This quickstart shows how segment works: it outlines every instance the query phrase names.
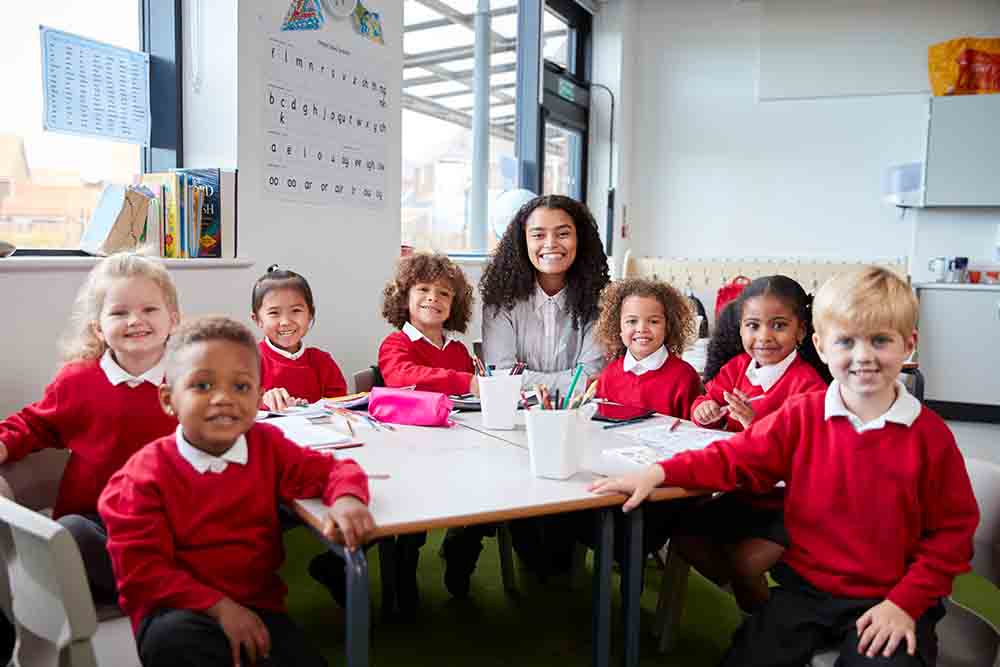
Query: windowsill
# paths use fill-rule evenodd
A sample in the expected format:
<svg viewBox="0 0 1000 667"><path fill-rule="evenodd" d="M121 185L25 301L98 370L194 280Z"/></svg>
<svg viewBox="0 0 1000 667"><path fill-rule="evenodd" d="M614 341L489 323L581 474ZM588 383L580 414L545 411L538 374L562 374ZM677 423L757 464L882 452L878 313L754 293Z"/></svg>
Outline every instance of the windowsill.
<svg viewBox="0 0 1000 667"><path fill-rule="evenodd" d="M60 271L89 271L102 258L98 257L77 257L37 256L19 257L15 255L0 259L0 273ZM160 260L170 270L205 269L234 269L251 267L255 264L254 260L245 258L229 259L210 258L196 259L173 259L151 258Z"/></svg>
<svg viewBox="0 0 1000 667"><path fill-rule="evenodd" d="M448 253L448 257L457 264L476 265L485 265L490 260L490 256L487 254L464 254Z"/></svg>

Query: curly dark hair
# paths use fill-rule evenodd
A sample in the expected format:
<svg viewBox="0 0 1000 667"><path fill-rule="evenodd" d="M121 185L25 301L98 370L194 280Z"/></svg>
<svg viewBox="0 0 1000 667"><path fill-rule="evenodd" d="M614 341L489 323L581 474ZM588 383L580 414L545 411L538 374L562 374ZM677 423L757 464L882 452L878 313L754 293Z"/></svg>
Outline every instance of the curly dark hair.
<svg viewBox="0 0 1000 667"><path fill-rule="evenodd" d="M690 301L677 290L666 283L642 278L631 278L612 282L602 291L600 299L600 315L594 330L596 339L605 346L610 360L624 355L626 348L621 339L621 311L624 300L630 296L647 297L655 299L663 306L666 322L666 330L664 343L669 353L678 356L682 355L688 341L693 340L696 335L694 312Z"/></svg>
<svg viewBox="0 0 1000 667"><path fill-rule="evenodd" d="M577 233L577 255L567 274L567 303L572 315L572 324L575 328L596 318L598 314L598 303L601 291L610 281L607 259L593 215L584 204L563 195L544 195L532 199L520 208L504 233L483 272L479 285L484 307L510 309L518 301L529 298L536 290L536 271L528 256L525 225L528 219L538 207L564 211L572 219Z"/></svg>
<svg viewBox="0 0 1000 667"><path fill-rule="evenodd" d="M449 316L444 323L444 328L448 330L463 333L467 330L472 310L473 298L473 289L461 268L444 254L424 252L418 252L399 260L394 279L386 284L383 290L381 314L394 327L401 329L410 318L408 299L410 288L419 283L445 282L453 289L454 295Z"/></svg>
<svg viewBox="0 0 1000 667"><path fill-rule="evenodd" d="M738 298L726 305L719 315L713 335L708 346L704 379L706 383L715 377L727 362L744 351L740 333L743 305L749 299L765 295L773 296L782 301L792 309L805 327L805 336L798 349L799 355L814 368L827 384L833 379L828 368L819 356L812 341L813 328L812 321L812 295L808 294L796 280L783 275L773 275L756 278L741 292Z"/></svg>

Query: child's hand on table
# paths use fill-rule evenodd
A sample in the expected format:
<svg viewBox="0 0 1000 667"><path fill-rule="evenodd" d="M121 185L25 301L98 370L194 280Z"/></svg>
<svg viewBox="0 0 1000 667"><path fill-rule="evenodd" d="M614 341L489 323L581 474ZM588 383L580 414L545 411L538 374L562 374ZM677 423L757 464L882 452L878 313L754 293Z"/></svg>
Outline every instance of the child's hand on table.
<svg viewBox="0 0 1000 667"><path fill-rule="evenodd" d="M228 597L224 597L214 605L205 610L205 614L216 620L222 628L230 644L234 667L241 667L240 647L243 647L251 664L269 656L270 648L270 639L268 631L260 617L253 611L237 603Z"/></svg>
<svg viewBox="0 0 1000 667"><path fill-rule="evenodd" d="M720 420L724 415L721 408L718 403L713 400L707 400L697 406L692 414L694 421L700 425L707 425L712 424Z"/></svg>
<svg viewBox="0 0 1000 667"><path fill-rule="evenodd" d="M749 397L743 392L735 388L733 392L724 392L724 397L727 403L729 410L729 414L741 424L746 430L753 421L755 414L753 409L749 402Z"/></svg>
<svg viewBox="0 0 1000 667"><path fill-rule="evenodd" d="M342 543L351 551L366 543L375 527L374 520L367 506L354 496L341 496L334 501L324 521L322 532L329 539Z"/></svg>
<svg viewBox="0 0 1000 667"><path fill-rule="evenodd" d="M623 493L631 495L622 507L623 511L627 512L632 510L648 497L652 490L661 485L665 480L663 469L659 465L653 464L640 473L620 477L600 479L592 483L589 488L590 491L601 494Z"/></svg>
<svg viewBox="0 0 1000 667"><path fill-rule="evenodd" d="M881 650L884 657L890 657L905 638L908 655L915 655L916 648L915 621L911 616L898 606L887 599L866 611L856 622L856 626L859 638L858 653L866 655L870 658L876 656Z"/></svg>
<svg viewBox="0 0 1000 667"><path fill-rule="evenodd" d="M296 406L307 405L308 401L290 396L288 392L283 388L274 388L265 392L261 400L269 410L276 412L280 412L285 410L290 407Z"/></svg>

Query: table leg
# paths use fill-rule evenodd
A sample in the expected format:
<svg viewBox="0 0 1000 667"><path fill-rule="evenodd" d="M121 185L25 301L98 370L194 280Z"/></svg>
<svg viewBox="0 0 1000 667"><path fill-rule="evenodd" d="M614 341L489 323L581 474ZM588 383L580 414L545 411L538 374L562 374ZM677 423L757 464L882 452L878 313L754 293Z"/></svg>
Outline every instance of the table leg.
<svg viewBox="0 0 1000 667"><path fill-rule="evenodd" d="M610 660L611 604L611 572L613 556L613 512L616 508L601 508L596 511L597 532L593 589L593 645L592 664L596 667L608 667Z"/></svg>
<svg viewBox="0 0 1000 667"><path fill-rule="evenodd" d="M342 551L346 564L346 636L345 647L347 667L367 667L369 663L369 637L370 607L368 565L364 549L346 550Z"/></svg>
<svg viewBox="0 0 1000 667"><path fill-rule="evenodd" d="M645 555L643 551L643 512L641 506L632 510L626 515L625 534L625 551L622 578L622 597L625 641L624 646L624 667L636 667L639 663L640 633L640 601L643 569L645 562Z"/></svg>

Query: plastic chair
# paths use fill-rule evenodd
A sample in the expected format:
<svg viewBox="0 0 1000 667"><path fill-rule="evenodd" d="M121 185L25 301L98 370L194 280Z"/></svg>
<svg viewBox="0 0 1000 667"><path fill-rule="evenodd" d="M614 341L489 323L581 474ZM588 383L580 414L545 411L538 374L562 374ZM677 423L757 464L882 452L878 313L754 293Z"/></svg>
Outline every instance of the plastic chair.
<svg viewBox="0 0 1000 667"><path fill-rule="evenodd" d="M966 607L949 596L944 601L946 615L936 626L939 645L938 667L1000 667L1000 630L972 609ZM973 572L987 580L994 586L994 594L1000 594L1000 530L1000 465L979 459L966 458L966 464L981 516L974 538L974 555L971 563ZM827 650L813 656L808 667L833 667L838 657L837 651Z"/></svg>
<svg viewBox="0 0 1000 667"><path fill-rule="evenodd" d="M11 616L19 634L12 665L75 667L95 667L99 665L126 667L140 665L129 619L120 616L111 620L99 621L89 589L82 561L76 543L66 529L51 519L0 496L0 548L6 565L3 588L9 587Z"/></svg>

